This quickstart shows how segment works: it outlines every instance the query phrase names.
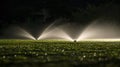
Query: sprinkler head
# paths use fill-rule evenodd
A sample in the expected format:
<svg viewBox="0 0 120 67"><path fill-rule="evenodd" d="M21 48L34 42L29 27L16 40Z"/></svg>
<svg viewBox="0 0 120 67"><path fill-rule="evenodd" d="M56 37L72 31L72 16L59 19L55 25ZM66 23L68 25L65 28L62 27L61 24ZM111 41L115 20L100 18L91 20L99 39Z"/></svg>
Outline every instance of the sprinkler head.
<svg viewBox="0 0 120 67"><path fill-rule="evenodd" d="M77 42L75 39L74 42Z"/></svg>

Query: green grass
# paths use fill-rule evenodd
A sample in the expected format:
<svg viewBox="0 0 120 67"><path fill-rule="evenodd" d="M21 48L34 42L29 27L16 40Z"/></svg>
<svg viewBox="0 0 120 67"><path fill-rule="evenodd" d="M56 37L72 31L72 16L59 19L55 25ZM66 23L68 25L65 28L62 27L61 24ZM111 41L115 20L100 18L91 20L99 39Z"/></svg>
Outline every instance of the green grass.
<svg viewBox="0 0 120 67"><path fill-rule="evenodd" d="M42 65L45 67L45 65L51 65L51 67L56 67L57 65L52 64L48 64L50 63L54 63L56 64L58 61L58 64L59 62L58 67L62 67L59 65L63 65L63 67L71 67L82 64L88 65L91 64L97 64L99 63L111 61L111 62L115 60L119 60L120 58L120 42L90 42L86 41L82 42L71 42L67 41L51 40L16 40L12 39L14 40L0 40L0 64L4 65L3 66L11 64L11 67L15 67L19 65L19 64L23 64L23 67L25 64L30 65L28 64L33 64L33 66L38 67ZM66 63L61 63L61 62L65 62ZM112 64L111 66L113 67ZM74 66L71 66L72 65Z"/></svg>

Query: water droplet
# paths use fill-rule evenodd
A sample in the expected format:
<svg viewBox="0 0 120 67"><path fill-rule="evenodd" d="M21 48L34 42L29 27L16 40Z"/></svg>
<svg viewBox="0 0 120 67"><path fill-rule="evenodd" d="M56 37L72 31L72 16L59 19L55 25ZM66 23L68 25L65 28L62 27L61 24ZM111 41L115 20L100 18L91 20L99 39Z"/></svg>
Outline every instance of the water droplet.
<svg viewBox="0 0 120 67"><path fill-rule="evenodd" d="M85 56L84 54L83 58L87 57Z"/></svg>
<svg viewBox="0 0 120 67"><path fill-rule="evenodd" d="M6 58L6 56L3 56L3 58Z"/></svg>
<svg viewBox="0 0 120 67"><path fill-rule="evenodd" d="M94 53L93 56L96 56L96 53Z"/></svg>
<svg viewBox="0 0 120 67"><path fill-rule="evenodd" d="M16 57L16 55L13 56Z"/></svg>
<svg viewBox="0 0 120 67"><path fill-rule="evenodd" d="M44 54L47 55L47 53Z"/></svg>
<svg viewBox="0 0 120 67"><path fill-rule="evenodd" d="M64 49L61 51L64 52Z"/></svg>
<svg viewBox="0 0 120 67"><path fill-rule="evenodd" d="M37 57L39 54L36 54Z"/></svg>

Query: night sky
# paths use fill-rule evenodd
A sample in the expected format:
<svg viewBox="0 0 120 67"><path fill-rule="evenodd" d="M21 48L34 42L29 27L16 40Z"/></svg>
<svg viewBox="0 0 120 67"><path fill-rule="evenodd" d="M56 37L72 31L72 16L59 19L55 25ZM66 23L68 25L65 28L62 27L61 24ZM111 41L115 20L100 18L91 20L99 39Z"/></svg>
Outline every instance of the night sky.
<svg viewBox="0 0 120 67"><path fill-rule="evenodd" d="M118 0L4 0L0 0L0 36L4 36L6 30L13 26L19 26L23 28L28 29L28 31L34 32L42 30L56 20L61 18L68 22L72 24L73 23L77 23L85 26L86 25L90 23L92 21L98 19L102 19L116 21L120 22L120 7L119 2L116 1Z"/></svg>

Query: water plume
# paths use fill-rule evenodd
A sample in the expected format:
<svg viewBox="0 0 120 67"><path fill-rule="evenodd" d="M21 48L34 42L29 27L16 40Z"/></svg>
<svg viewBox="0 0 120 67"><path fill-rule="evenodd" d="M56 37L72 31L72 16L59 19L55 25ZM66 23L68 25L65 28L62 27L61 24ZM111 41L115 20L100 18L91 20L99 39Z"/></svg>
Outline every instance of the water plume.
<svg viewBox="0 0 120 67"><path fill-rule="evenodd" d="M25 38L29 39L36 40L36 38L32 36L29 32L24 29L20 27L15 27L14 26L13 31L14 36L19 37Z"/></svg>
<svg viewBox="0 0 120 67"><path fill-rule="evenodd" d="M107 21L101 20L103 21L98 20L93 22L91 23L93 24L91 24L86 28L84 30L80 35L77 40L78 41L85 39L115 39L119 37L120 36L118 30L117 26L115 24L114 25L112 21Z"/></svg>
<svg viewBox="0 0 120 67"><path fill-rule="evenodd" d="M37 40L46 39L65 39L70 41L74 41L73 40L68 34L69 33L66 33L64 29L66 28L63 29L63 27L62 29L63 25L58 23L63 21L60 19L55 21L45 29L37 39Z"/></svg>
<svg viewBox="0 0 120 67"><path fill-rule="evenodd" d="M53 29L49 31L43 33L38 39L38 40L43 39L66 39L72 41L73 41L71 37L66 33L65 34L65 30L64 32L63 30L59 28L54 28L56 29Z"/></svg>
<svg viewBox="0 0 120 67"><path fill-rule="evenodd" d="M19 32L18 35L29 39L36 40L36 38L34 37L29 33L25 30L21 28L19 28Z"/></svg>

